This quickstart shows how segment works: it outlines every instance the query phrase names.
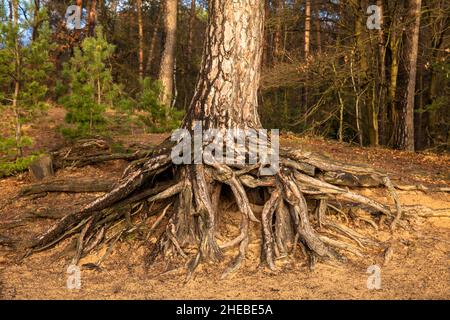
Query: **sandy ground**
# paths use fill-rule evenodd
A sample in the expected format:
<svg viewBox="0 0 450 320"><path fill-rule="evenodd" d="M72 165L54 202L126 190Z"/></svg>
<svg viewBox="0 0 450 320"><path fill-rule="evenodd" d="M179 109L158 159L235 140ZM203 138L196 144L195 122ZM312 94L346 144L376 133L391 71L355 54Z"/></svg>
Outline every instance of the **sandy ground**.
<svg viewBox="0 0 450 320"><path fill-rule="evenodd" d="M365 257L361 258L348 254L349 261L346 265L328 261L319 262L314 271L310 271L299 251L295 259L277 260L278 272L271 272L259 266L259 231L257 225L253 226L250 248L244 267L230 278L221 281L220 276L236 252L229 252L221 265L202 265L190 282L184 283L185 275L184 270L159 262L146 271L143 266L143 259L149 248L143 246L141 242L131 238L118 242L111 254L103 263L100 270L81 269L81 290L71 290L67 289L67 268L70 263L70 255L61 254L71 243L70 238L48 252L36 254L22 261L12 252L0 247L0 299L450 299L450 217L412 217L405 222L405 227L392 234L384 227L377 231L365 223L350 222L353 229L381 242L380 248L369 248L364 251ZM349 162L363 162L388 172L397 182L441 186L448 186L450 181L450 159L449 155L413 154L380 149L361 148L317 139L288 136L283 138L282 144L326 153L337 159ZM0 180L0 219L0 224L17 218L25 213L56 206L70 210L96 197L96 194L50 194L42 198L22 198L4 207L8 200L16 195L20 188L32 182L28 173L15 177ZM127 164L122 162L112 162L107 164L86 167L81 170L65 169L57 173L57 178L116 178ZM423 205L433 209L450 209L450 195L446 193L403 192L399 194L404 205ZM0 233L7 236L28 238L48 228L55 221L49 220L38 220L31 224L20 226ZM372 265L381 265L381 290L371 290L367 289L367 268ZM225 216L221 230L222 234L235 234L239 223L238 213L231 210ZM165 136L143 134L117 137L129 143L147 141L158 144ZM386 203L392 203L384 190L373 189L360 191ZM95 262L104 253L103 249L84 258L80 264ZM383 251L390 245L393 255L389 264L383 265Z"/></svg>

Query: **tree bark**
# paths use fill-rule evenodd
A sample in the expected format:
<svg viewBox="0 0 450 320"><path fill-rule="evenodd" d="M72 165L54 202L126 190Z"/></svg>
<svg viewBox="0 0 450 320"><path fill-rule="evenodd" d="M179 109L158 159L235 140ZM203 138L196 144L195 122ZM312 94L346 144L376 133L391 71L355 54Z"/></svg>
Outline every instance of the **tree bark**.
<svg viewBox="0 0 450 320"><path fill-rule="evenodd" d="M94 36L97 19L97 0L91 0L91 4L89 12L88 27L88 34L90 37Z"/></svg>
<svg viewBox="0 0 450 320"><path fill-rule="evenodd" d="M445 50L442 49L445 44L444 38L445 40L446 29L448 25L449 17L445 15L445 1L443 1L438 3L437 9L439 13L433 20L433 30L436 30L436 34L431 38L431 46L432 52L431 57L432 61L436 61L438 59L442 59L445 54ZM439 74L437 67L431 64L429 70L429 83L427 93L425 99L425 105L430 105L439 97L439 93L442 88L440 85L444 81L444 76ZM423 138L423 144L429 146L434 144L437 130L434 130L439 122L437 109L432 108L426 111L426 122L424 125L424 131L429 133L427 139Z"/></svg>
<svg viewBox="0 0 450 320"><path fill-rule="evenodd" d="M154 55L158 33L160 28L161 12L160 8L158 8L157 17L153 30L151 38L147 61L145 69L146 73L150 72L152 66L152 62L154 58Z"/></svg>
<svg viewBox="0 0 450 320"><path fill-rule="evenodd" d="M15 59L14 64L14 91L12 105L15 121L15 138L17 151L19 157L23 157L23 152L21 144L22 142L22 131L20 115L19 99L21 75L21 58L19 40L19 35L18 24L19 16L18 12L19 6L18 0L12 0L12 25L14 29L14 55Z"/></svg>
<svg viewBox="0 0 450 320"><path fill-rule="evenodd" d="M305 59L306 61L309 57L310 51L310 46L311 26L311 0L306 0L305 5L305 21L304 42L304 51Z"/></svg>
<svg viewBox="0 0 450 320"><path fill-rule="evenodd" d="M317 42L317 51L320 55L322 52L322 38L321 33L320 14L320 10L318 2L318 0L316 0L314 1L315 19L315 23Z"/></svg>
<svg viewBox="0 0 450 320"><path fill-rule="evenodd" d="M273 53L275 61L279 61L281 59L282 55L282 39L281 41L282 33L282 17L281 17L283 10L283 0L276 0L274 1L275 11L276 21L274 39L274 53Z"/></svg>
<svg viewBox="0 0 450 320"><path fill-rule="evenodd" d="M137 0L137 6L138 26L139 46L139 54L138 52L139 60L139 77L142 82L144 75L144 48L143 50L144 44L144 32L143 28L142 9L142 0Z"/></svg>
<svg viewBox="0 0 450 320"><path fill-rule="evenodd" d="M387 120L386 93L386 53L385 30L384 12L385 14L384 1L382 0L377 0L377 4L380 9L381 13L381 28L378 34L378 44L379 66L379 79L378 83L379 91L378 104L379 108L378 112L379 134L379 141L382 145L386 145Z"/></svg>
<svg viewBox="0 0 450 320"><path fill-rule="evenodd" d="M171 107L172 103L174 85L173 78L175 58L177 22L177 14L178 0L166 0L165 3L164 24L165 34L165 41L163 54L159 74L159 79L163 87L160 99L160 102L169 109Z"/></svg>
<svg viewBox="0 0 450 320"><path fill-rule="evenodd" d="M189 22L189 32L188 36L187 55L188 59L192 59L192 52L193 44L194 32L196 16L196 0L191 0L191 4Z"/></svg>
<svg viewBox="0 0 450 320"><path fill-rule="evenodd" d="M40 24L39 18L40 4L40 0L34 0L33 22L32 39L33 41L37 39L38 35L38 31Z"/></svg>
<svg viewBox="0 0 450 320"><path fill-rule="evenodd" d="M405 61L406 67L404 71L407 75L407 85L406 89L403 93L403 98L401 102L401 110L400 123L398 126L397 147L403 150L411 151L415 151L414 138L414 112L416 87L417 67L418 50L420 29L421 13L421 4L422 0L409 0L408 4L409 8L409 16L412 22L411 22L406 39L405 53L408 59Z"/></svg>
<svg viewBox="0 0 450 320"><path fill-rule="evenodd" d="M209 8L210 14L199 79L191 105L184 126L191 129L195 121L203 121L203 128L260 128L261 124L257 110L258 104L257 94L259 85L263 42L264 1L256 0L211 0Z"/></svg>
<svg viewBox="0 0 450 320"><path fill-rule="evenodd" d="M395 127L398 122L397 101L398 73L399 75L399 54L400 38L398 34L397 26L396 17L393 17L391 24L391 28L389 38L390 38L389 45L391 59L390 66L390 76L388 90L388 98L390 121L391 125L388 131L391 134L387 137L389 146L395 142L393 141L394 135Z"/></svg>

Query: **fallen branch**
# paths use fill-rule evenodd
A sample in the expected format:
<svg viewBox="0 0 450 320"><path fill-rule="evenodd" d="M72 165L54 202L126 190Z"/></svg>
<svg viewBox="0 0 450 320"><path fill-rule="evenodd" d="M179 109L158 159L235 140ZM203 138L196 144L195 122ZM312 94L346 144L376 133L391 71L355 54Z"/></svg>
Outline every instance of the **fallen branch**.
<svg viewBox="0 0 450 320"><path fill-rule="evenodd" d="M84 179L77 180L69 179L63 180L57 180L41 183L30 185L25 187L19 192L19 196L27 196L37 194L53 192L78 193L87 193L108 192L111 190L115 182L114 180Z"/></svg>

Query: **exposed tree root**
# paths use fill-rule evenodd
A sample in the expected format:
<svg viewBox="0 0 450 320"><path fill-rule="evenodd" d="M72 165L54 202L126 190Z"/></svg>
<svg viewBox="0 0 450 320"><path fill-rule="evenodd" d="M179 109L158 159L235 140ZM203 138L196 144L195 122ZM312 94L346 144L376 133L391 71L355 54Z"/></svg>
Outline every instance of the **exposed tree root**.
<svg viewBox="0 0 450 320"><path fill-rule="evenodd" d="M369 246L377 246L376 242L329 217L335 213L347 219L357 215L338 208L340 203L363 208L374 217L385 216L385 221L390 223L392 230L401 218L401 208L395 189L387 176L369 168L341 164L331 160L291 150L283 150L280 170L277 175L270 177L259 177L259 166L241 166L220 164L210 160L204 164L176 166L171 163L169 149L165 148L151 156L130 165L123 177L111 191L76 212L66 215L48 231L24 245L31 253L47 249L69 236L78 235L76 253L73 262L77 263L84 255L101 245L108 245L107 256L118 239L136 231L149 246L148 240L152 234L158 239L146 261L149 266L160 254L185 259L189 279L200 264L206 261L218 262L224 259L223 251L237 248L237 254L223 274L223 278L235 271L242 265L248 251L251 222L260 225L262 237L261 261L273 271L277 268L276 260L289 255L299 246L307 257L312 268L318 259L331 259L346 261L343 251L362 257L362 250ZM233 240L220 238L219 221L222 216L218 203L228 193L234 200L241 214L240 232ZM377 181L388 188L395 206L391 207L351 191L344 186L349 182L365 181L362 186ZM257 194L266 193L266 200L263 206L249 201ZM367 216L358 216L378 228ZM155 215L159 216L150 223L148 218ZM158 234L159 226L164 225L164 230Z"/></svg>

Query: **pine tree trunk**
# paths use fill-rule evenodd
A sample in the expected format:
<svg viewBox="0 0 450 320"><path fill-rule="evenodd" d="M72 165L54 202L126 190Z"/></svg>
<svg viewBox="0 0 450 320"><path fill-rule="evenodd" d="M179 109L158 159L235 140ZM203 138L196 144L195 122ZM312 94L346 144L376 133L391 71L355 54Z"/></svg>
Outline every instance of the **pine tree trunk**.
<svg viewBox="0 0 450 320"><path fill-rule="evenodd" d="M40 24L39 18L40 4L40 0L34 0L33 22L32 39L33 41L37 39L38 35L38 31Z"/></svg>
<svg viewBox="0 0 450 320"><path fill-rule="evenodd" d="M88 28L88 35L92 37L95 33L95 29L97 20L97 0L92 0L91 2L91 6L89 11Z"/></svg>
<svg viewBox="0 0 450 320"><path fill-rule="evenodd" d="M192 59L192 53L193 43L194 33L196 14L196 0L191 0L191 4L189 22L189 32L188 36L187 55L188 59Z"/></svg>
<svg viewBox="0 0 450 320"><path fill-rule="evenodd" d="M317 51L320 55L322 52L322 39L321 32L320 15L320 11L319 7L318 0L316 0L314 1L315 19L315 23L317 42Z"/></svg>
<svg viewBox="0 0 450 320"><path fill-rule="evenodd" d="M139 57L139 77L142 82L144 75L144 48L143 50L144 44L144 32L143 28L142 9L142 0L137 0L137 6L138 26L139 46L139 51L138 55Z"/></svg>
<svg viewBox="0 0 450 320"><path fill-rule="evenodd" d="M310 44L311 24L311 0L306 0L305 7L305 25L304 40L305 42L304 47L304 51L305 59L306 61L309 57L310 51Z"/></svg>
<svg viewBox="0 0 450 320"><path fill-rule="evenodd" d="M203 128L260 128L261 124L257 110L258 104L257 94L259 85L263 42L264 1L256 0L211 0L209 8L210 12L207 34L199 80L196 86L195 93L185 123L185 127L191 127L194 121L203 121Z"/></svg>
<svg viewBox="0 0 450 320"><path fill-rule="evenodd" d="M400 108L399 122L397 128L398 130L396 146L400 149L410 151L415 151L414 126L414 111L416 86L418 47L420 30L421 10L421 0L411 0L408 2L409 16L412 22L406 35L406 45L404 49L405 55L407 58L405 61L404 72L407 85L406 90L402 92L402 98L400 102Z"/></svg>
<svg viewBox="0 0 450 320"><path fill-rule="evenodd" d="M443 48L445 44L445 33L447 26L446 22L449 18L445 15L445 11L443 8L444 3L440 3L437 9L438 9L440 13L436 18L435 16L433 24L437 33L433 38L431 42L432 53L431 60L435 61L445 55ZM440 75L436 67L431 64L429 71L429 83L427 93L425 100L425 105L429 105L433 103L439 95L440 84L444 75ZM435 132L436 132L435 127L439 122L437 109L431 108L426 113L426 121L424 131L429 133L426 139L427 145L429 146L434 144Z"/></svg>
<svg viewBox="0 0 450 320"><path fill-rule="evenodd" d="M161 103L168 108L170 108L172 104L173 92L173 77L175 58L176 39L177 21L177 14L178 0L166 0L165 3L164 24L165 32L165 41L163 54L160 68L159 79L163 87L160 99Z"/></svg>
<svg viewBox="0 0 450 320"><path fill-rule="evenodd" d="M379 94L378 101L379 111L378 115L379 129L379 136L380 144L385 145L387 136L387 126L386 85L386 52L385 27L386 29L384 18L385 9L383 0L377 0L377 4L380 9L381 13L381 28L378 34L378 44L379 66Z"/></svg>
<svg viewBox="0 0 450 320"><path fill-rule="evenodd" d="M19 34L18 26L19 18L19 12L18 14L19 6L19 0L12 0L12 18L12 24L15 30L14 33L14 54L15 58L14 65L15 70L14 73L14 92L12 102L12 107L15 119L15 136L17 152L19 157L23 156L22 146L21 148L22 132L20 115L19 102L20 85L21 73L21 59L20 55Z"/></svg>
<svg viewBox="0 0 450 320"><path fill-rule="evenodd" d="M283 0L275 0L274 3L275 8L276 22L274 38L274 60L277 61L281 59L282 53L282 39L281 41L282 33L282 19L281 15L283 10Z"/></svg>
<svg viewBox="0 0 450 320"><path fill-rule="evenodd" d="M394 16L391 25L391 29L389 37L390 38L389 45L391 58L390 71L390 75L388 91L389 111L389 116L391 125L388 131L390 134L387 138L389 143L387 144L392 145L395 131L395 127L398 122L397 101L398 74L399 74L399 38L397 27L397 23Z"/></svg>
<svg viewBox="0 0 450 320"><path fill-rule="evenodd" d="M151 71L152 66L152 62L154 58L156 44L158 33L160 28L161 12L160 8L158 8L157 11L157 17L153 30L150 42L150 47L148 52L148 56L146 65L145 70L147 73Z"/></svg>

